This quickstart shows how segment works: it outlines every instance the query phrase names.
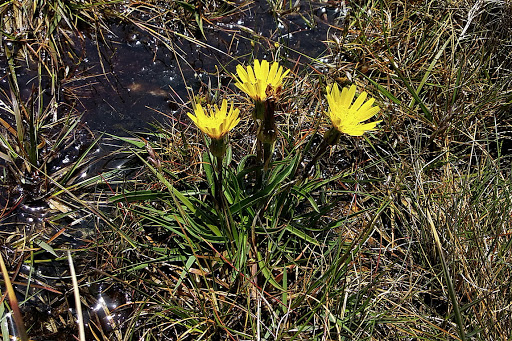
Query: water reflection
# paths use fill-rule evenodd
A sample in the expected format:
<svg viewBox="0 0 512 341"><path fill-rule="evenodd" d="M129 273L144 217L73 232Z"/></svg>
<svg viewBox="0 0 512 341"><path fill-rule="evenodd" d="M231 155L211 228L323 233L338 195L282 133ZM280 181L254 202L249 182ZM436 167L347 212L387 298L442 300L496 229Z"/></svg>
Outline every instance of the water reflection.
<svg viewBox="0 0 512 341"><path fill-rule="evenodd" d="M279 55L282 60L290 60L290 67L294 61L301 58L306 62L311 58L318 58L324 53L329 23L338 20L341 14L340 8L304 3L297 9L281 16L273 16L266 1L257 1L249 11L221 18L205 26L206 39L199 40L183 35L173 36L173 40L161 41L132 24L116 24L111 26L110 41L97 43L92 39L85 42L87 61L81 65L74 78L66 84L68 93L73 95L79 105L79 110L85 113L84 120L91 129L117 134L127 131L141 131L155 120L161 122L187 100L190 89L195 90L210 80L216 83L218 70L232 72L238 63L247 63L253 54L256 58L272 59ZM226 84L231 80L225 77Z"/></svg>

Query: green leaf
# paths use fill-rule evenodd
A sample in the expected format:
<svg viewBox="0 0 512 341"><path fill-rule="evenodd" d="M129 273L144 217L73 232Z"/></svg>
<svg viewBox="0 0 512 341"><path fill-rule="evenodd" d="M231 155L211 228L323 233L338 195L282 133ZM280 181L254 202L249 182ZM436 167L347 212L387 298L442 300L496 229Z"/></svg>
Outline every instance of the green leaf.
<svg viewBox="0 0 512 341"><path fill-rule="evenodd" d="M411 85L409 81L404 75L399 68L395 63L392 57L391 59L391 64L393 68L398 75L398 76L402 81L415 101L417 102L421 109L424 115L424 116L428 121L433 122L433 118L431 113L419 96L417 92Z"/></svg>
<svg viewBox="0 0 512 341"><path fill-rule="evenodd" d="M115 136L116 135L106 134L108 135L115 138L133 145L138 148L144 148L146 145L146 143L138 138L134 138Z"/></svg>
<svg viewBox="0 0 512 341"><path fill-rule="evenodd" d="M278 166L269 179L270 183L261 190L250 196L235 204L230 208L231 214L235 214L246 208L253 207L261 199L273 193L277 188L281 186L283 182L293 171L296 163L284 160L280 166ZM298 159L297 155L294 159Z"/></svg>
<svg viewBox="0 0 512 341"><path fill-rule="evenodd" d="M381 93L389 99L396 104L401 105L401 101L394 96L385 88L367 76L362 73L359 74L361 75L374 85L378 90Z"/></svg>
<svg viewBox="0 0 512 341"><path fill-rule="evenodd" d="M160 192L145 190L143 191L137 191L129 192L113 196L108 199L108 201L113 203L124 202L128 203L133 202L138 202L150 200L170 198L170 194L165 192Z"/></svg>
<svg viewBox="0 0 512 341"><path fill-rule="evenodd" d="M14 333L10 333L8 329L8 324L5 322L7 318L6 314L5 316L5 311L4 304L7 304L3 302L1 303L0 304L0 325L2 336L2 340L5 341L9 341L10 339L10 335Z"/></svg>
<svg viewBox="0 0 512 341"><path fill-rule="evenodd" d="M175 294L182 282L185 277L188 273L189 270L196 261L196 260L195 256L191 255L193 256L189 256L184 268L182 271L173 291L173 295Z"/></svg>
<svg viewBox="0 0 512 341"><path fill-rule="evenodd" d="M266 280L271 283L274 287L282 291L284 291L284 289L275 279L269 269L260 252L258 250L257 253L258 261L258 266L261 272L264 276Z"/></svg>
<svg viewBox="0 0 512 341"><path fill-rule="evenodd" d="M286 225L285 229L291 233L314 245L319 246L321 245L317 240L307 235L307 234L300 230L288 224L289 225Z"/></svg>
<svg viewBox="0 0 512 341"><path fill-rule="evenodd" d="M193 213L195 213L196 209L195 207L182 193L175 189L175 187L169 182L167 180L158 170L153 167L143 158L136 152L134 150L134 152L149 169L157 176L158 180L162 182L167 188L172 195L180 202L184 205Z"/></svg>
<svg viewBox="0 0 512 341"><path fill-rule="evenodd" d="M176 3L186 10L193 13L197 10L196 9L194 5L184 1L176 1Z"/></svg>
<svg viewBox="0 0 512 341"><path fill-rule="evenodd" d="M45 242L41 240L34 240L35 245L36 244L43 249L53 255L53 256L58 257L58 256L55 251L50 245Z"/></svg>
<svg viewBox="0 0 512 341"><path fill-rule="evenodd" d="M203 27L203 22L202 17L200 13L196 11L195 14L195 19L202 34L202 36L206 38Z"/></svg>
<svg viewBox="0 0 512 341"><path fill-rule="evenodd" d="M313 197L307 192L298 187L294 187L293 190L295 192L307 199L310 203L313 208L316 212L320 213L319 207Z"/></svg>
<svg viewBox="0 0 512 341"><path fill-rule="evenodd" d="M77 168L81 166L84 159L88 154L90 151L102 137L103 136L100 136L95 140L91 144L74 163L73 166L66 174L60 182L63 185L67 184L66 183L74 173L75 172Z"/></svg>
<svg viewBox="0 0 512 341"><path fill-rule="evenodd" d="M215 225L211 224L205 224L199 225L187 214L181 211L181 214L175 213L170 213L152 208L153 207L137 206L140 210L132 208L131 211L143 217L149 221L154 223L161 227L171 231L182 238L187 239L188 237L185 232L189 234L196 239L201 240L205 240L213 243L222 242L226 240Z"/></svg>
<svg viewBox="0 0 512 341"><path fill-rule="evenodd" d="M206 175L207 181L211 188L212 193L215 193L215 177L214 170L211 158L209 152L204 152L203 155L202 159L203 163L202 165Z"/></svg>

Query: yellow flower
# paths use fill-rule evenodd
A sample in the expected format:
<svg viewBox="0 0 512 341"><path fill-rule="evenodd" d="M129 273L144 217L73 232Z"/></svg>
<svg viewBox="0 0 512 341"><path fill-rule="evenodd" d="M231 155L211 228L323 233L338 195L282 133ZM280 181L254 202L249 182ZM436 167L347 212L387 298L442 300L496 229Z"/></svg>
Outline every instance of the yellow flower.
<svg viewBox="0 0 512 341"><path fill-rule="evenodd" d="M248 65L246 69L242 65L238 65L236 69L238 77L234 76L236 81L235 86L257 101L265 101L267 97L275 94L282 86L284 77L288 74L290 70L283 71L283 67L276 62L273 62L271 66L268 61L264 60L254 60L254 68Z"/></svg>
<svg viewBox="0 0 512 341"><path fill-rule="evenodd" d="M217 140L220 139L238 124L240 120L239 115L239 109L234 109L232 102L228 112L228 104L226 99L223 99L220 109L217 105L208 108L207 113L205 111L200 103L196 103L194 109L195 116L189 112L187 114L201 131L202 131L213 139Z"/></svg>
<svg viewBox="0 0 512 341"><path fill-rule="evenodd" d="M327 93L326 97L329 105L328 115L330 118L334 127L339 131L354 136L361 136L367 131L372 131L380 121L362 124L362 122L372 117L379 112L380 108L376 106L371 107L375 100L372 98L365 102L367 96L366 92L361 93L352 105L357 86L353 85L349 88L346 87L340 92L337 84L327 86Z"/></svg>

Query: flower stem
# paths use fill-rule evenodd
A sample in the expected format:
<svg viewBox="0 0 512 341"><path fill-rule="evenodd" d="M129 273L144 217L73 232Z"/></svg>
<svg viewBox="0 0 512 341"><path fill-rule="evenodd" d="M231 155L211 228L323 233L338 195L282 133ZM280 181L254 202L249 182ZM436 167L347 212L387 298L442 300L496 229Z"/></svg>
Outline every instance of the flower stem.
<svg viewBox="0 0 512 341"><path fill-rule="evenodd" d="M266 107L266 101L256 100L254 102L254 109L252 115L253 119L256 121L261 121L264 119Z"/></svg>
<svg viewBox="0 0 512 341"><path fill-rule="evenodd" d="M222 198L223 190L222 192L223 180L223 172L222 167L223 157L217 155L216 160L216 173L217 173L215 178L217 183L216 182L215 189L215 198L220 204L221 207L223 202Z"/></svg>
<svg viewBox="0 0 512 341"><path fill-rule="evenodd" d="M317 162L326 152L328 147L337 144L341 136L341 134L336 128L332 127L331 129L324 134L324 138L312 160L306 165L302 178L302 181L306 179L311 169Z"/></svg>
<svg viewBox="0 0 512 341"><path fill-rule="evenodd" d="M273 152L273 146L277 138L277 129L275 121L275 101L269 98L264 103L264 114L263 119L260 123L257 136L258 140L262 143L263 150L262 151L262 162L264 166L264 171L268 170L268 166Z"/></svg>
<svg viewBox="0 0 512 341"><path fill-rule="evenodd" d="M214 184L215 186L213 196L214 194L214 201L219 209L222 209L224 205L224 201L222 197L223 193L222 188L222 182L223 172L222 165L224 156L226 149L226 138L214 139L212 138L209 146L210 152L212 156L212 163L214 159L215 161L213 166L215 170L214 175Z"/></svg>

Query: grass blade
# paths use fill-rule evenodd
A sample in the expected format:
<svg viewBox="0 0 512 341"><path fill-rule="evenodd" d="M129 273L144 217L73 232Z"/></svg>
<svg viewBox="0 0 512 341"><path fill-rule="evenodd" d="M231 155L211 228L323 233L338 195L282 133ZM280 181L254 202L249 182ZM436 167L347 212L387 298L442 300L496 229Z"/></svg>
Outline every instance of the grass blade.
<svg viewBox="0 0 512 341"><path fill-rule="evenodd" d="M81 305L79 289L74 266L70 251L68 249L67 253L70 270L73 286L77 317L79 330L79 340L82 341L86 340L85 336L85 332L82 312Z"/></svg>
<svg viewBox="0 0 512 341"><path fill-rule="evenodd" d="M439 236L430 214L430 212L427 208L426 213L428 222L431 228L432 233L434 237L434 241L440 258L443 271L447 284L448 288L449 295L453 305L455 314L455 319L457 324L459 328L459 335L462 341L466 340L463 320L458 302L447 264L444 256Z"/></svg>
<svg viewBox="0 0 512 341"><path fill-rule="evenodd" d="M6 267L3 258L2 254L0 252L0 265L4 279L7 292L9 298L10 306L13 312L13 315L19 336L22 341L28 341L28 336L27 336L23 320L16 296Z"/></svg>

